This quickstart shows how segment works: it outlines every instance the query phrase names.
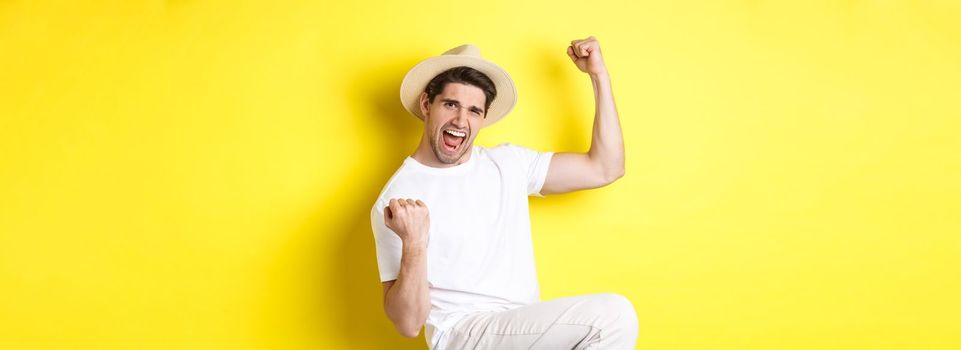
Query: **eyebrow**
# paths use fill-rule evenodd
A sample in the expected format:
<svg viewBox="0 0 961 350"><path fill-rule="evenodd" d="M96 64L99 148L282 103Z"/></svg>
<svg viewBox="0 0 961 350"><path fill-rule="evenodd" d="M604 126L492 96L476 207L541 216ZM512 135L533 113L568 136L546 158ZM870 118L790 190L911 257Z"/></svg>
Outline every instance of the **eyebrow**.
<svg viewBox="0 0 961 350"><path fill-rule="evenodd" d="M450 102L454 103L459 106L462 104L457 100L448 98L442 98L441 101L444 102ZM483 114L484 110L476 106L471 106L470 105L469 110L477 112Z"/></svg>

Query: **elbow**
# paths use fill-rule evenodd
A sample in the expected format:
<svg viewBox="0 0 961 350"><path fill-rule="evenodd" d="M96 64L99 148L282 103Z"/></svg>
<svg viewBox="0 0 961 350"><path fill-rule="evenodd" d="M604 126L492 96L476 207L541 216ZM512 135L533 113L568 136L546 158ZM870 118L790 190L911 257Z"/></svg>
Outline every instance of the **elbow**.
<svg viewBox="0 0 961 350"><path fill-rule="evenodd" d="M405 315L409 317L402 317L392 320L396 329L400 335L409 338L414 338L418 337L422 328L426 322L427 315L423 314L418 317L410 317L411 315Z"/></svg>
<svg viewBox="0 0 961 350"><path fill-rule="evenodd" d="M609 171L604 174L604 181L605 185L612 183L624 176L626 170L622 167Z"/></svg>
<svg viewBox="0 0 961 350"><path fill-rule="evenodd" d="M430 308L429 303L419 310L409 311L396 309L385 303L385 310L388 317L400 335L409 338L416 338L419 336L421 329L425 324L429 314Z"/></svg>
<svg viewBox="0 0 961 350"><path fill-rule="evenodd" d="M600 177L601 185L605 186L614 182L625 175L625 163L623 157L617 157L600 164L598 168Z"/></svg>
<svg viewBox="0 0 961 350"><path fill-rule="evenodd" d="M397 329L401 335L407 338L415 338L419 336L421 328L420 326L398 326Z"/></svg>

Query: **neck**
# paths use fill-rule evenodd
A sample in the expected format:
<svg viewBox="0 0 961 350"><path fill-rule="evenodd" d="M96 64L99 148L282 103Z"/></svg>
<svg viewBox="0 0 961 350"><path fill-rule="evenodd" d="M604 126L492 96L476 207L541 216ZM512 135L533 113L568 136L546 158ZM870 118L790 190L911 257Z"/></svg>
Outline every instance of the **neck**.
<svg viewBox="0 0 961 350"><path fill-rule="evenodd" d="M452 164L442 163L437 157L433 151L427 138L423 136L415 152L410 156L422 164L432 167L441 168L446 168L462 164L469 160L472 152L471 145L462 157L456 162Z"/></svg>

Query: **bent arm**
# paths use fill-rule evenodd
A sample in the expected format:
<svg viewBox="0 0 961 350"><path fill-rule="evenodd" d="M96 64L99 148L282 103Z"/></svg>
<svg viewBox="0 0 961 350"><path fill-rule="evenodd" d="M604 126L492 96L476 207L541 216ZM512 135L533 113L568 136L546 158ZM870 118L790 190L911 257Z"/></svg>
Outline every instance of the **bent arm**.
<svg viewBox="0 0 961 350"><path fill-rule="evenodd" d="M619 118L614 101L609 74L605 71L597 74L590 74L595 98L595 116L593 126L591 145L587 153L576 153L564 152L555 154L552 158L544 185L541 194L548 194L562 193L585 189L601 187L613 182L624 175L624 149L623 138Z"/></svg>
<svg viewBox="0 0 961 350"><path fill-rule="evenodd" d="M403 336L411 338L417 337L426 321L430 308L429 291L426 270L427 249L425 244L409 244L405 242L403 248L400 270L396 280L384 282L384 308L388 317Z"/></svg>

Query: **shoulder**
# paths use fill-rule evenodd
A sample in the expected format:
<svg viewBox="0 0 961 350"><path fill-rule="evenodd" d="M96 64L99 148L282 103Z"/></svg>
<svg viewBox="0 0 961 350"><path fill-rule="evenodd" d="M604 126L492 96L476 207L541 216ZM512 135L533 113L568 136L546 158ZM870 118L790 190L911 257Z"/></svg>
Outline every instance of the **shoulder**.
<svg viewBox="0 0 961 350"><path fill-rule="evenodd" d="M536 154L537 152L531 149L513 143L505 142L489 148L484 149L492 159L521 159L528 157L532 154Z"/></svg>
<svg viewBox="0 0 961 350"><path fill-rule="evenodd" d="M488 152L491 159L498 163L514 163L525 167L529 167L533 164L542 162L550 159L554 152L544 152L516 144L507 142L490 148Z"/></svg>

